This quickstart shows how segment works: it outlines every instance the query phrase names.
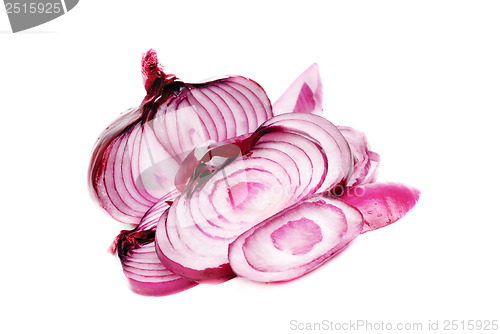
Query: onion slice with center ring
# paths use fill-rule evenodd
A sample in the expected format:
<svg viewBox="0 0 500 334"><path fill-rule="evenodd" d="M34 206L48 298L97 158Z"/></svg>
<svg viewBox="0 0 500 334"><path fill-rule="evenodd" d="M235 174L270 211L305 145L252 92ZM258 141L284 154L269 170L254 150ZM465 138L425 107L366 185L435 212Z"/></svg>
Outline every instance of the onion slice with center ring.
<svg viewBox="0 0 500 334"><path fill-rule="evenodd" d="M317 195L298 203L280 212L248 230L229 245L229 256L230 266L237 275L257 282L273 282L293 280L313 270L334 256L360 234L363 224L363 217L359 211L341 201L325 195Z"/></svg>

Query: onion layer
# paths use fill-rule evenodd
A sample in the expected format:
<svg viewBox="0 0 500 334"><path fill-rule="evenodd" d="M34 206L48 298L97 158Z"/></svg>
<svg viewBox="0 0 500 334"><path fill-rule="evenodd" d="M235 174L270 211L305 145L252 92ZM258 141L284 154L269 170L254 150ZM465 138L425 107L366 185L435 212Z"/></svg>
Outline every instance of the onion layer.
<svg viewBox="0 0 500 334"><path fill-rule="evenodd" d="M322 83L319 72L319 68L317 64L313 64L297 78L275 103L273 105L273 114L278 115L291 112L310 113L316 113L318 114L322 112L322 100L323 96L322 87Z"/></svg>
<svg viewBox="0 0 500 334"><path fill-rule="evenodd" d="M363 215L365 222L362 233L380 228L391 224L402 218L415 205L418 200L420 195L420 191L402 184L396 183L374 183L350 188L339 198L343 201L357 208Z"/></svg>

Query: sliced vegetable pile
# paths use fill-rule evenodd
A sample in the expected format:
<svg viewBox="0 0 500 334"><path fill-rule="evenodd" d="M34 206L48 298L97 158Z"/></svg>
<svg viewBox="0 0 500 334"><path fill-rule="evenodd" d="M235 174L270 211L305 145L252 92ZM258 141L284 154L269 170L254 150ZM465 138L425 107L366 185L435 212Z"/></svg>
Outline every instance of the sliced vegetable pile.
<svg viewBox="0 0 500 334"><path fill-rule="evenodd" d="M272 106L263 88L254 81L238 76L232 76L200 84L187 84L164 72L153 49L143 55L142 64L143 81L147 94L139 107L130 110L112 123L100 136L92 154L89 170L89 185L93 197L112 217L124 223L136 225L133 230L122 230L109 249L117 254L133 291L141 295L158 296L173 294L203 283L222 282L237 276L260 282L288 281L308 273L333 257L360 234L389 225L401 218L417 203L419 190L395 183L375 183L379 161L378 154L370 150L364 133L349 127L337 127L322 116L322 85L317 64L312 66L299 76Z"/></svg>

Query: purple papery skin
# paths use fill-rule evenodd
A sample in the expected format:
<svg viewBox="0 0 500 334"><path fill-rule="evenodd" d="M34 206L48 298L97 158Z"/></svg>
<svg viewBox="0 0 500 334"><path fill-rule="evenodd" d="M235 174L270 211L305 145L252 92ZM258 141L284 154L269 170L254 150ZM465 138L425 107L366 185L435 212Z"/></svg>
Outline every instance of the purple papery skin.
<svg viewBox="0 0 500 334"><path fill-rule="evenodd" d="M399 183L373 183L347 188L346 192L339 198L343 201L357 208L363 215L365 222L362 233L374 230L391 224L402 218L417 202L420 195L420 191Z"/></svg>
<svg viewBox="0 0 500 334"><path fill-rule="evenodd" d="M319 72L319 68L317 64L313 64L297 78L283 94L280 98L273 103L273 114L278 115L291 112L306 113L314 113L318 114L322 112L322 101L323 95L321 78Z"/></svg>

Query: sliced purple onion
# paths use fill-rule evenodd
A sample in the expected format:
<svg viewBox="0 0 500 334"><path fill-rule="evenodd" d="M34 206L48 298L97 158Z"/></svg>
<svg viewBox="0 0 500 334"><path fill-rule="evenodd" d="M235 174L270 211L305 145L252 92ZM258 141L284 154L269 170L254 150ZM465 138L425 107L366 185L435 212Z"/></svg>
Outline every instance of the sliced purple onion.
<svg viewBox="0 0 500 334"><path fill-rule="evenodd" d="M254 131L272 115L270 102L261 86L251 80L238 76L229 77L201 84L188 84L180 81L172 75L166 75L158 63L155 52L151 50L143 57L142 72L147 94L139 108L133 109L112 123L100 136L93 151L89 168L89 183L92 194L99 204L114 218L125 223L137 225L144 214L160 197L176 188L175 177L183 160L193 149L209 140L222 141Z"/></svg>
<svg viewBox="0 0 500 334"><path fill-rule="evenodd" d="M176 199L166 217L162 218L158 225L156 237L158 256L165 266L178 274L196 281L218 281L227 279L233 276L228 264L227 253L227 245L248 228L284 208L290 204L290 198L285 195L290 194L291 180L285 169L278 163L268 159L258 158L243 158L232 163L214 175L204 185L190 196L183 194ZM280 193L274 195L275 191Z"/></svg>
<svg viewBox="0 0 500 334"><path fill-rule="evenodd" d="M172 75L165 74L154 51L150 50L142 58L143 81L147 94L138 108L132 109L113 122L101 135L93 151L88 176L92 195L111 216L123 222L138 225L134 230L121 232L112 245L111 251L118 254L125 274L132 290L140 295L157 296L173 294L195 286L200 282L222 282L238 275L259 282L289 281L308 273L336 255L361 233L389 225L404 216L416 203L420 194L418 190L394 183L375 183L380 159L378 154L369 150L365 134L349 127L337 127L317 114L322 111L322 83L316 63L301 74L274 104L274 118L266 93L257 83L244 77L234 76L199 84L184 83Z"/></svg>
<svg viewBox="0 0 500 334"><path fill-rule="evenodd" d="M234 276L228 263L227 252L228 245L246 230L316 191L323 183L326 174L327 156L316 142L295 132L287 132L286 128L275 128L281 131L272 131L260 136L249 151L213 174L208 174L205 182L198 182L196 187L191 187L175 200L167 215L159 221L156 237L157 252L161 262L168 268L180 275L195 281L221 281Z"/></svg>
<svg viewBox="0 0 500 334"><path fill-rule="evenodd" d="M341 201L325 196L315 196L298 203L280 212L248 230L229 245L229 259L231 267L237 275L254 281L269 282L288 281L299 277L313 270L334 256L355 238L361 231L363 224L363 217L359 211Z"/></svg>

